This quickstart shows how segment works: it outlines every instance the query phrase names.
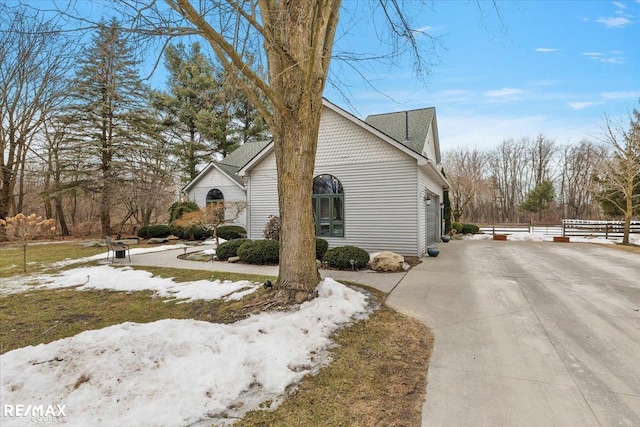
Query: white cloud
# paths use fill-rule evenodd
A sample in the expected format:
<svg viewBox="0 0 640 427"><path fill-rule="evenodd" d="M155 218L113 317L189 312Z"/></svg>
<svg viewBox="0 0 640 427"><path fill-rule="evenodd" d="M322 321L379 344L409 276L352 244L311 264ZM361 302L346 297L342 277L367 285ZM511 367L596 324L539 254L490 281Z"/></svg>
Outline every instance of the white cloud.
<svg viewBox="0 0 640 427"><path fill-rule="evenodd" d="M628 7L623 3L616 1L611 2L617 7L624 10L625 9Z"/></svg>
<svg viewBox="0 0 640 427"><path fill-rule="evenodd" d="M549 52L558 52L559 50L560 49L552 48L536 48L535 51L538 52L546 53Z"/></svg>
<svg viewBox="0 0 640 427"><path fill-rule="evenodd" d="M640 91L617 91L613 92L606 92L600 93L601 97L608 100L615 100L640 98Z"/></svg>
<svg viewBox="0 0 640 427"><path fill-rule="evenodd" d="M484 95L488 97L495 98L501 98L510 97L524 93L523 92L523 90L515 88L501 88L503 89L488 91L484 92Z"/></svg>
<svg viewBox="0 0 640 427"><path fill-rule="evenodd" d="M600 59L600 62L604 63L619 64L624 64L625 62L623 58L612 57L610 58L604 58Z"/></svg>
<svg viewBox="0 0 640 427"><path fill-rule="evenodd" d="M623 58L624 52L615 50L609 52L610 56L602 52L585 52L581 54L589 59L604 63L619 64L623 64L626 62L624 56Z"/></svg>
<svg viewBox="0 0 640 427"><path fill-rule="evenodd" d="M632 23L632 21L625 17L620 16L618 17L599 17L596 22L604 24L607 28L622 28Z"/></svg>
<svg viewBox="0 0 640 427"><path fill-rule="evenodd" d="M424 26L413 30L414 32L418 32L427 33L431 32L435 30L435 27L429 26Z"/></svg>
<svg viewBox="0 0 640 427"><path fill-rule="evenodd" d="M584 102L576 101L574 102L567 102L568 105L570 109L577 111L581 110L597 105L602 104L598 102Z"/></svg>

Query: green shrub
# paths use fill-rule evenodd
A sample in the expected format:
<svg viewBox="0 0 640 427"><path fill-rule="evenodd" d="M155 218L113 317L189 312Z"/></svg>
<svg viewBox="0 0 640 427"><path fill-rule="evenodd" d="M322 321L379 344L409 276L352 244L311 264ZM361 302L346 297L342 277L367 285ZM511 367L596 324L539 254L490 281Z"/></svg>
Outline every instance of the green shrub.
<svg viewBox="0 0 640 427"><path fill-rule="evenodd" d="M451 229L454 230L456 230L456 233L460 233L462 231L463 227L463 226L461 223L457 222L453 222L451 225Z"/></svg>
<svg viewBox="0 0 640 427"><path fill-rule="evenodd" d="M227 225L223 226L219 226L217 229L217 233L218 237L227 240L246 238L247 233L244 227L235 225Z"/></svg>
<svg viewBox="0 0 640 427"><path fill-rule="evenodd" d="M169 207L170 218L169 219L169 224L173 224L173 222L181 217L184 213L198 211L199 208L196 202L192 201L181 201L175 202Z"/></svg>
<svg viewBox="0 0 640 427"><path fill-rule="evenodd" d="M237 256L237 249L245 243L252 241L248 239L239 238L241 239L233 239L219 245L216 251L216 255L219 260L227 260L231 257Z"/></svg>
<svg viewBox="0 0 640 427"><path fill-rule="evenodd" d="M355 268L365 268L369 262L370 256L365 250L354 246L343 246L330 249L324 255L323 259L331 268L346 269L351 269L352 267L350 261L353 258Z"/></svg>
<svg viewBox="0 0 640 427"><path fill-rule="evenodd" d="M209 229L202 227L193 227L193 229L190 227L179 227L171 227L172 234L184 240L190 240L191 236L191 231L193 231L193 240L205 240L213 235L213 231Z"/></svg>
<svg viewBox="0 0 640 427"><path fill-rule="evenodd" d="M462 224L462 228L461 233L464 234L474 234L479 233L479 228L477 225L473 224Z"/></svg>
<svg viewBox="0 0 640 427"><path fill-rule="evenodd" d="M328 242L325 240L321 238L316 238L316 259L322 260L324 256L328 249Z"/></svg>
<svg viewBox="0 0 640 427"><path fill-rule="evenodd" d="M168 225L160 224L154 224L156 225L151 225L140 228L137 232L137 236L144 239L155 238L165 238L171 234L172 234L172 229Z"/></svg>
<svg viewBox="0 0 640 427"><path fill-rule="evenodd" d="M258 240L256 241L251 241L243 243L237 250L237 254L242 262L253 264L277 264L279 261L279 242L274 240Z"/></svg>
<svg viewBox="0 0 640 427"><path fill-rule="evenodd" d="M269 216L269 219L263 231L263 236L267 239L279 241L280 225L280 221L279 216Z"/></svg>

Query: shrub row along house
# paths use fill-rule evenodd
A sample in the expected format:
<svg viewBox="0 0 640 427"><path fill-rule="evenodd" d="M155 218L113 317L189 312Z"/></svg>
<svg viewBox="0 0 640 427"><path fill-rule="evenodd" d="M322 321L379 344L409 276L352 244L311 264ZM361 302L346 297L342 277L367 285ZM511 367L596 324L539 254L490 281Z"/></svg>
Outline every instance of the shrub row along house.
<svg viewBox="0 0 640 427"><path fill-rule="evenodd" d="M389 250L407 256L424 256L427 247L439 241L442 231L442 204L443 190L449 186L441 171L439 143L435 109L429 108L369 116L363 121L324 99L319 134L313 184L313 202L317 236L326 239L331 247L353 245L369 251ZM246 227L248 239L262 239L264 228L270 216L278 215L277 175L273 141L247 142L219 162L213 162L181 190L186 197L201 206L222 201L246 201L248 208L235 223Z"/></svg>

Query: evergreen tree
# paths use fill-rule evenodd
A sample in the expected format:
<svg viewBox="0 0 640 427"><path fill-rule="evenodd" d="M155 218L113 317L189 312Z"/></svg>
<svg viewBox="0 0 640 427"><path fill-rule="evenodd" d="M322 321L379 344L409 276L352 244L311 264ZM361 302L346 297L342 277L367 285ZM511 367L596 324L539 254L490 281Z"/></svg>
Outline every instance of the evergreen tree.
<svg viewBox="0 0 640 427"><path fill-rule="evenodd" d="M216 127L216 123L212 123L211 116L208 112L213 110L215 94L217 90L217 83L214 77L214 67L201 51L198 43L193 44L189 52L182 43L175 46L169 45L166 50L165 57L165 65L169 73L167 85L170 91L166 92L153 91L153 104L161 114L163 124L172 148L172 153L175 157L180 169L186 176L188 181L196 177L198 164L210 162L216 147L208 136L214 133L206 127Z"/></svg>
<svg viewBox="0 0 640 427"><path fill-rule="evenodd" d="M165 65L169 73L166 92L157 91L153 93L153 103L161 115L166 134L172 143L172 152L186 180L194 179L198 172L198 165L214 160L216 152L223 157L245 142L262 138L265 134L264 121L254 106L236 84L202 52L199 43L192 44L189 49L181 44L167 46L165 57Z"/></svg>
<svg viewBox="0 0 640 427"><path fill-rule="evenodd" d="M555 196L555 191L552 181L546 180L541 182L537 185L527 194L526 199L520 206L521 209L528 212L541 214L547 210L550 202L554 200Z"/></svg>
<svg viewBox="0 0 640 427"><path fill-rule="evenodd" d="M79 67L72 82L72 101L65 119L70 125L72 137L68 141L77 148L78 167L86 177L78 181L87 190L100 193L100 219L102 235L111 234L111 212L116 200L116 190L134 167L130 161L135 150L144 149L144 145L153 135L153 123L148 114L148 92L142 83L137 70L137 62L128 41L124 36L117 20L113 19L110 23L101 22L90 46L85 49L78 62Z"/></svg>

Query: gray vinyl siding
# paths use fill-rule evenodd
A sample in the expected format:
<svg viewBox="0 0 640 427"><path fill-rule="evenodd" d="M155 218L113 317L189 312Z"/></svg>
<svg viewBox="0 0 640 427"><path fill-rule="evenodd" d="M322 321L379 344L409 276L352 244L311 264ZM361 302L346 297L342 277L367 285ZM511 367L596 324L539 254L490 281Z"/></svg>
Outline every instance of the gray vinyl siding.
<svg viewBox="0 0 640 427"><path fill-rule="evenodd" d="M340 180L344 189L345 217L345 236L326 238L330 247L354 245L369 251L388 250L405 255L416 255L417 240L415 211L416 207L417 166L415 160L409 158L405 160L385 163L343 165L318 167L313 175L332 174ZM276 172L275 168L262 167L258 165L251 173L249 194L251 210L249 236L253 239L261 239L264 227L270 215L278 215ZM265 159L262 163L272 164L271 159Z"/></svg>
<svg viewBox="0 0 640 427"><path fill-rule="evenodd" d="M331 174L340 180L344 189L344 237L326 237L330 247L354 245L369 251L389 250L406 256L419 256L425 254L425 217L420 191L426 187L435 195L441 196L442 191L424 167L419 167L415 159L358 125L325 107L321 119L314 175ZM249 239L262 239L264 227L270 215L278 215L277 176L273 151L248 171L248 199L250 212L247 228Z"/></svg>
<svg viewBox="0 0 640 427"><path fill-rule="evenodd" d="M188 199L196 202L201 207L205 207L206 203L206 196L209 190L216 188L220 190L223 194L225 201L246 201L245 191L234 182L215 168L211 168L208 173L197 182L196 185L189 189L187 195ZM246 209L233 224L246 226Z"/></svg>
<svg viewBox="0 0 640 427"><path fill-rule="evenodd" d="M344 189L345 217L345 236L341 238L336 237L326 238L330 247L353 245L369 251L378 251L387 250L404 255L416 255L417 238L416 227L416 161L408 158L407 160L382 163L359 164L317 168L314 175L328 173L334 175L341 181Z"/></svg>
<svg viewBox="0 0 640 427"><path fill-rule="evenodd" d="M275 163L275 156L273 152L251 170L249 177L248 197L250 213L247 226L248 239L263 239L263 231L270 215L279 215L277 187L277 175Z"/></svg>

